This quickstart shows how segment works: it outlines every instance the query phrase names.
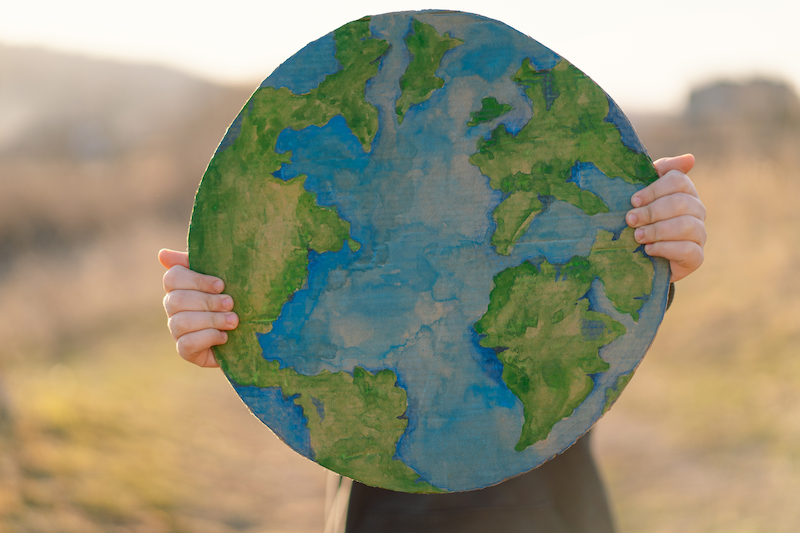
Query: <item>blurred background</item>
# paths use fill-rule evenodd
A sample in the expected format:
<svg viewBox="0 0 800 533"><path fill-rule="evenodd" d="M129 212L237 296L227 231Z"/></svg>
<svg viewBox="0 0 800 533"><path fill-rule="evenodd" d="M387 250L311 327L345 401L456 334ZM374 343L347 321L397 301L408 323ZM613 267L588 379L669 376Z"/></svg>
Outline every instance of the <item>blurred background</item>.
<svg viewBox="0 0 800 533"><path fill-rule="evenodd" d="M232 0L223 7L197 1L55 2L35 0L2 7L0 39L0 532L304 532L321 531L326 471L292 452L249 414L219 371L199 369L180 360L165 326L158 249L184 249L194 190L224 130L262 78L306 43L363 14L434 7L476 12L504 21L560 53L590 75L620 103L654 157L693 152L698 162L692 176L708 210L706 262L698 272L678 284L675 300L645 361L613 410L597 425L593 441L622 533L703 532L797 532L800 528L800 221L800 39L792 26L800 13L793 2L675 1L666 9L635 1L526 3L439 2L435 7L411 2L277 3Z"/></svg>

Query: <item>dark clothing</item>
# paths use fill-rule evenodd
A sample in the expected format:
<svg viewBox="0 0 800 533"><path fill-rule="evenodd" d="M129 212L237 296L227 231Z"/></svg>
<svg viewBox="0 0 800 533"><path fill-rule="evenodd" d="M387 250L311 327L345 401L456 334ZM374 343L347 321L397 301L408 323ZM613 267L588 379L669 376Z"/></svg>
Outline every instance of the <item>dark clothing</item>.
<svg viewBox="0 0 800 533"><path fill-rule="evenodd" d="M561 455L527 473L508 480L498 485L481 490L449 494L405 494L371 487L353 482L346 523L346 533L495 533L614 533L613 522L601 480L589 448L589 439L586 435Z"/></svg>

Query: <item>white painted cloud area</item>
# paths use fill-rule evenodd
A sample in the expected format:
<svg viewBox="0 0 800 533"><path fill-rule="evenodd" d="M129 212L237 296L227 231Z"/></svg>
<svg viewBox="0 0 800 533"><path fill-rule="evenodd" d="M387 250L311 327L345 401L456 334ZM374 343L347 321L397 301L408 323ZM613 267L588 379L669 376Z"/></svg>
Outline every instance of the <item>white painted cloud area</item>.
<svg viewBox="0 0 800 533"><path fill-rule="evenodd" d="M216 81L256 83L307 43L345 23L365 15L404 10L439 8L473 12L503 21L564 56L598 82L627 111L672 111L681 108L691 86L723 77L736 80L757 76L783 79L800 88L800 32L796 31L800 2L785 0L677 0L668 4L633 0L536 2L490 2L473 0L428 2L366 1L331 2L318 0L281 2L246 0L209 1L199 0L146 0L115 2L104 0L31 0L5 3L0 21L0 43L41 47L101 57L150 62L173 67Z"/></svg>

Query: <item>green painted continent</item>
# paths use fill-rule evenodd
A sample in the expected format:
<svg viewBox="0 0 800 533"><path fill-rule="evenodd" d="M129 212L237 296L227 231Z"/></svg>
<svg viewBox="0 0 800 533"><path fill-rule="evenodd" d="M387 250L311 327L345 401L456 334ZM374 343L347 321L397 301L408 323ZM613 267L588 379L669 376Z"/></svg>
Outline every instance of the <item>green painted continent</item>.
<svg viewBox="0 0 800 533"><path fill-rule="evenodd" d="M435 75L444 54L449 50L463 44L462 40L452 38L449 34L439 35L432 26L413 19L412 30L407 36L405 40L408 50L414 56L400 79L401 96L396 103L396 111L399 123L402 123L405 114L411 106L427 101L434 91L443 87L445 81Z"/></svg>
<svg viewBox="0 0 800 533"><path fill-rule="evenodd" d="M217 153L209 165L197 194L189 235L189 256L192 269L221 277L226 282L226 291L234 298L241 325L254 324L261 333L267 332L284 304L307 281L308 252L339 251L346 241L355 249L359 244L349 240L349 223L339 217L336 209L318 206L314 195L304 189L305 175L285 181L272 175L285 163L290 163L292 153L276 153L277 137L286 128L298 130L314 125L321 127L337 115L342 116L367 151L378 128L378 111L364 99L365 83L378 72L377 60L388 50L388 42L370 37L369 19L360 19L335 31L336 56L343 69L326 77L317 88L304 95L295 95L287 89L259 88L241 112L241 132L231 145ZM217 350L219 361L235 381L246 380L260 354L255 338L233 331L230 343Z"/></svg>
<svg viewBox="0 0 800 533"><path fill-rule="evenodd" d="M521 451L538 441L545 439L557 422L571 415L593 390L594 384L591 375L605 371L610 367L599 355L599 349L625 333L626 329L622 324L605 314L591 310L586 295L595 279L607 274L609 253L618 253L616 268L625 274L617 279L625 279L639 287L648 285L638 296L649 295L654 270L651 262L638 251L632 230L628 228L614 241L612 233L600 230L589 257L573 257L566 265L556 266L545 261L538 267L528 262L501 272L496 276L487 311L475 325L476 332L482 335L481 346L495 349L503 367L502 378L508 387L522 402L525 414L521 435L515 449ZM607 290L606 294L617 310L623 309L634 317L644 303L642 299L631 300L628 292Z"/></svg>
<svg viewBox="0 0 800 533"><path fill-rule="evenodd" d="M368 484L405 492L444 492L428 483L419 480L420 475L401 461L394 459L398 440L406 430L408 422L404 415L407 407L407 392L396 385L397 375L387 368L373 374L357 366L353 373L324 371L314 376L305 376L290 368L281 369L278 361L261 360L251 380L240 384L261 387L280 387L285 399L298 394L294 402L301 407L306 418L316 462L336 472Z"/></svg>
<svg viewBox="0 0 800 533"><path fill-rule="evenodd" d="M615 382L614 386L606 390L606 400L604 406L603 413L606 413L617 400L633 376L633 371L619 376Z"/></svg>
<svg viewBox="0 0 800 533"><path fill-rule="evenodd" d="M420 475L395 458L397 442L405 429L406 391L396 385L396 375L387 369L373 374L357 367L352 375L342 372L306 376L263 358L257 335L269 332L284 305L308 279L308 251L322 253L340 250L346 242L354 251L360 245L350 238L350 224L339 216L336 209L318 206L314 194L304 190L305 175L284 181L272 175L291 159L292 153L276 153L277 136L288 127L298 131L313 125L321 127L336 116L342 116L367 152L378 129L378 111L364 99L365 83L378 72L378 60L388 49L388 42L370 37L368 17L343 26L335 32L336 57L343 69L326 77L318 87L303 95L292 94L288 89L260 88L253 95L241 113L241 132L232 144L218 152L209 164L196 197L189 237L190 264L193 270L218 276L226 282L226 292L234 298L241 325L230 333L227 344L214 348L217 360L230 379L244 386L280 387L285 397L298 395L294 402L301 406L308 423L315 459L323 465L364 482L410 492L434 492L438 489L418 480Z"/></svg>
<svg viewBox="0 0 800 533"><path fill-rule="evenodd" d="M467 124L468 127L472 127L485 122L488 122L505 114L514 108L508 104L501 104L493 97L486 97L481 100L481 110L471 113L471 119Z"/></svg>
<svg viewBox="0 0 800 533"><path fill-rule="evenodd" d="M533 115L529 122L516 134L509 133L502 124L493 130L489 138L478 140L477 151L470 159L490 181L490 186L508 195L493 213L497 226L491 240L498 253L507 255L543 206L540 197L551 197L574 205L590 215L609 210L599 197L569 181L573 166L578 162L590 162L610 178L618 177L632 184L646 184L656 179L657 175L647 154L638 154L626 147L616 126L605 120L609 111L608 98L602 90L580 71L562 58L552 69L536 71L526 58L512 80L523 87L531 102Z"/></svg>

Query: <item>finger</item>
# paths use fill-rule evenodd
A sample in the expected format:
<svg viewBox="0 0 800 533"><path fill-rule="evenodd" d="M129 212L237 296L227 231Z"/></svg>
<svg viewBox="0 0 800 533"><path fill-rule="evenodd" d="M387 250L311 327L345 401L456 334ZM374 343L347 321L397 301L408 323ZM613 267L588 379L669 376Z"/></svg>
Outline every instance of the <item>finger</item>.
<svg viewBox="0 0 800 533"><path fill-rule="evenodd" d="M228 336L226 332L213 329L209 329L191 333L184 336L177 340L176 347L178 352L182 358L199 366L204 367L214 367L219 366L215 360L211 346L221 345L227 342Z"/></svg>
<svg viewBox="0 0 800 533"><path fill-rule="evenodd" d="M662 257L670 261L671 275L671 281L674 282L680 280L698 269L702 264L704 260L704 254L702 249L697 243L690 241L664 241L645 245L645 251L649 256Z"/></svg>
<svg viewBox="0 0 800 533"><path fill-rule="evenodd" d="M224 288L224 282L219 278L195 272L181 265L175 265L166 272L163 278L163 285L166 292L170 292L174 290L193 290L213 294L220 294Z"/></svg>
<svg viewBox="0 0 800 533"><path fill-rule="evenodd" d="M222 295L210 294L203 292L191 290L173 290L166 295L163 301L164 307L168 317L180 312L189 311L198 311L221 312L233 310L233 299L228 295Z"/></svg>
<svg viewBox="0 0 800 533"><path fill-rule="evenodd" d="M699 220L704 222L706 215L705 207L699 199L691 195L684 193L678 193L657 199L650 204L643 207L630 210L626 215L626 221L630 227L636 228L657 222L685 215L693 216Z"/></svg>
<svg viewBox="0 0 800 533"><path fill-rule="evenodd" d="M705 226L698 218L688 215L684 215L637 228L634 233L634 237L637 242L641 244L646 244L663 241L691 241L696 243L702 248L705 244L707 236Z"/></svg>
<svg viewBox="0 0 800 533"><path fill-rule="evenodd" d="M158 254L159 261L164 267L168 269L176 265L180 265L189 268L188 253L167 249L161 249Z"/></svg>
<svg viewBox="0 0 800 533"><path fill-rule="evenodd" d="M210 348L186 360L201 367L208 368L217 368L220 366L217 362L215 358L214 351Z"/></svg>
<svg viewBox="0 0 800 533"><path fill-rule="evenodd" d="M695 162L695 157L691 154L686 154L675 157L661 158L653 163L660 177L672 170L675 170L683 173L688 174L694 166Z"/></svg>
<svg viewBox="0 0 800 533"><path fill-rule="evenodd" d="M672 194L681 193L687 194L699 198L697 191L691 179L683 172L676 170L670 170L660 178L651 184L634 194L631 199L631 204L635 207L641 207L649 204L660 198L668 196Z"/></svg>
<svg viewBox="0 0 800 533"><path fill-rule="evenodd" d="M168 322L169 329L176 341L187 334L207 329L228 330L236 328L238 324L238 317L234 312L218 313L191 311L183 311L175 314L169 317Z"/></svg>

